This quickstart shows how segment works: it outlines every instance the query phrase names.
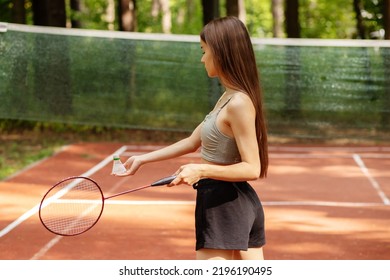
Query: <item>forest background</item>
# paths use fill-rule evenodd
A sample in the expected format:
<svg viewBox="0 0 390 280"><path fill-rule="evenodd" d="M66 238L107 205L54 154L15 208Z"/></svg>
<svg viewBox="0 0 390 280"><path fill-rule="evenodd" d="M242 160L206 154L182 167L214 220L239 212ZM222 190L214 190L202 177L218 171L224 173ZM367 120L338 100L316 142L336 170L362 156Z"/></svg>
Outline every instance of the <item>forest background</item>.
<svg viewBox="0 0 390 280"><path fill-rule="evenodd" d="M324 38L343 39L353 38L362 39L390 39L390 0L0 0L0 21L16 23L75 28L148 32L156 32L180 34L198 34L201 27L211 19L222 16L231 15L239 17L248 27L252 37Z"/></svg>

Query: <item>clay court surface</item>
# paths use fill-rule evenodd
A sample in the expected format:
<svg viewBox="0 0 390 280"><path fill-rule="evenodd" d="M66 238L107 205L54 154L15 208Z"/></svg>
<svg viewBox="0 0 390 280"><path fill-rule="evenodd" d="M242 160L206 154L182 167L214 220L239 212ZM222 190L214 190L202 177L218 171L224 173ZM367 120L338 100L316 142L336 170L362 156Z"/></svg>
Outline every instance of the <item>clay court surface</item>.
<svg viewBox="0 0 390 280"><path fill-rule="evenodd" d="M158 146L131 145L112 143L85 144L81 143L64 147L55 155L35 164L0 183L0 260L28 260L32 259L55 260L143 260L174 259L187 260L194 259L194 202L196 194L192 187L182 185L171 188L163 187L150 188L107 200L101 220L89 231L76 237L61 237L48 232L41 224L38 215L39 204L46 191L59 180L70 176L83 175L95 180L101 185L105 196L147 184L174 173L181 164L200 161L197 153L174 160L144 166L135 176L122 178L110 176L112 153L120 153L122 160L135 153L143 153L158 148ZM267 179L252 182L265 207L267 243L264 249L265 258L271 260L359 260L390 260L390 147L380 146L339 147L323 146L311 147L295 146L271 146L269 175Z"/></svg>

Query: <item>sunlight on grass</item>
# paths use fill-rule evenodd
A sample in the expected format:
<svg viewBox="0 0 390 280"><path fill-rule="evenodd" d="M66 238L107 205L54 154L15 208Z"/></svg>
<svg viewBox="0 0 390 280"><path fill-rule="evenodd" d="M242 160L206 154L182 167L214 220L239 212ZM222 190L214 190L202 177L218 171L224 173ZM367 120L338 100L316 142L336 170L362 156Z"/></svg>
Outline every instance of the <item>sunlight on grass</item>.
<svg viewBox="0 0 390 280"><path fill-rule="evenodd" d="M44 148L40 143L22 143L18 141L9 143L8 141L1 141L3 142L0 149L1 153L0 160L0 180L4 179L35 162L52 155L57 146L54 142Z"/></svg>

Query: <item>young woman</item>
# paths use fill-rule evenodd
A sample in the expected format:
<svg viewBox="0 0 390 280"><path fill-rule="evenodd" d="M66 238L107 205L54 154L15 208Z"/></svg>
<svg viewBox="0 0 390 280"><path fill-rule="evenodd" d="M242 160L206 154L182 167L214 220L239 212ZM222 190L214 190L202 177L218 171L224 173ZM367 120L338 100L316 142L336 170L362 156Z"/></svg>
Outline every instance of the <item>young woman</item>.
<svg viewBox="0 0 390 280"><path fill-rule="evenodd" d="M177 175L170 185L186 184L194 187L197 191L196 207L195 214L197 259L263 259L262 247L265 243L264 216L263 208L255 191L247 182L265 177L267 173L268 163L267 134L265 120L263 112L261 90L255 58L250 38L245 25L235 17L225 17L211 21L205 26L200 35L200 43L203 54L201 61L204 65L209 77L218 77L225 90L214 108L198 126L189 137L161 149L145 154L130 157L124 164L128 171L121 176L133 175L144 164L174 158L201 149L202 162L198 164L187 164L180 167L175 174Z"/></svg>

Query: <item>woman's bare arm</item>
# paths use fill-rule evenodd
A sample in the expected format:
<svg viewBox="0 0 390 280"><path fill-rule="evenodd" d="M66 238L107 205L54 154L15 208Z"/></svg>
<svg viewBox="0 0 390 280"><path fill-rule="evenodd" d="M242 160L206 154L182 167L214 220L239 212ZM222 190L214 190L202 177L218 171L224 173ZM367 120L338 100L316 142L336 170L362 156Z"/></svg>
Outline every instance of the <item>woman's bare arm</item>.
<svg viewBox="0 0 390 280"><path fill-rule="evenodd" d="M144 164L159 161L165 160L178 157L197 150L201 144L200 133L201 123L193 132L190 136L175 143L160 149L145 154L132 156L127 160L124 164L127 170L128 171L124 173L116 176L123 176L134 175L139 168Z"/></svg>

